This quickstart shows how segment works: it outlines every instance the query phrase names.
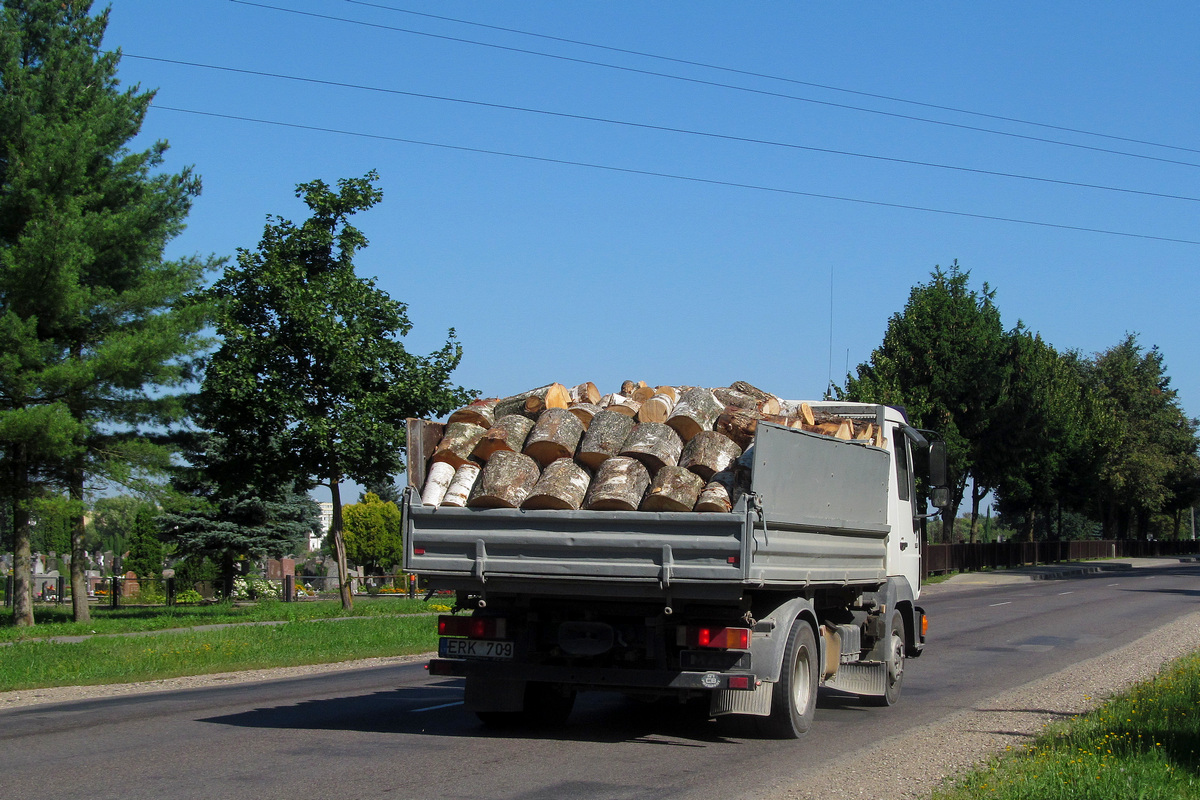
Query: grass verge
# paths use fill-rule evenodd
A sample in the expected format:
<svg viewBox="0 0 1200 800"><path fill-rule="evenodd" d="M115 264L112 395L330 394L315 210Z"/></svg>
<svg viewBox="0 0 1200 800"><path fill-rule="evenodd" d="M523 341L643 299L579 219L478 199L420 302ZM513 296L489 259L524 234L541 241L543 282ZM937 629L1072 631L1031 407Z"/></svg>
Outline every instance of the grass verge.
<svg viewBox="0 0 1200 800"><path fill-rule="evenodd" d="M1157 676L1112 699L1094 711L1052 727L1022 751L1013 750L932 795L935 800L976 800L983 797L1004 800L1113 800L1190 800L1200 797L1200 652L1175 661Z"/></svg>
<svg viewBox="0 0 1200 800"><path fill-rule="evenodd" d="M329 600L288 603L277 601L261 601L252 605L235 605L228 603L208 605L164 607L91 608L92 620L86 623L74 623L70 606L35 607L35 627L15 627L9 614L0 619L0 642L12 642L44 637L141 632L206 625L247 622L284 621L290 622L347 617L372 617L432 613L445 608L454 601L445 599L429 603L405 598L358 598L351 612L344 611L339 601Z"/></svg>
<svg viewBox="0 0 1200 800"><path fill-rule="evenodd" d="M241 670L337 662L364 658L422 653L436 649L436 624L432 616L373 616L330 622L308 619L275 626L236 627L210 631L154 634L134 637L98 637L71 644L22 640L0 651L0 691L58 686L121 683Z"/></svg>

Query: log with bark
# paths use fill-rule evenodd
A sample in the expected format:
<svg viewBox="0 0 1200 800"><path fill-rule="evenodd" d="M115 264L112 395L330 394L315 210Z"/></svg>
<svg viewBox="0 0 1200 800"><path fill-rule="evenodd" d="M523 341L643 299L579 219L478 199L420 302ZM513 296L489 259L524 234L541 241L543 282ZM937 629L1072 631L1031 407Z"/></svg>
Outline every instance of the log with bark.
<svg viewBox="0 0 1200 800"><path fill-rule="evenodd" d="M731 511L744 492L742 486L741 471L735 468L714 474L701 492L694 507L696 512L711 512L722 513Z"/></svg>
<svg viewBox="0 0 1200 800"><path fill-rule="evenodd" d="M449 463L456 469L467 461L475 447L487 432L486 428L467 422L456 422L447 425L441 440L433 452L432 458L433 462L444 461Z"/></svg>
<svg viewBox="0 0 1200 800"><path fill-rule="evenodd" d="M481 467L479 463L472 461L467 461L458 468L440 504L441 506L456 507L465 507L468 499L481 471Z"/></svg>
<svg viewBox="0 0 1200 800"><path fill-rule="evenodd" d="M423 505L434 506L440 505L456 472L456 468L448 462L442 461L432 463L429 468L425 484L422 490L421 501Z"/></svg>
<svg viewBox="0 0 1200 800"><path fill-rule="evenodd" d="M695 473L680 466L664 466L654 477L649 490L639 507L641 511L671 512L686 512L692 510L706 481Z"/></svg>
<svg viewBox="0 0 1200 800"><path fill-rule="evenodd" d="M663 467L677 464L683 447L683 441L675 430L663 423L645 422L635 426L620 450L619 455L635 458L643 463L653 476Z"/></svg>
<svg viewBox="0 0 1200 800"><path fill-rule="evenodd" d="M702 388L692 388L681 396L666 423L675 430L685 442L691 439L700 431L712 429L714 422L724 409L711 390Z"/></svg>
<svg viewBox="0 0 1200 800"><path fill-rule="evenodd" d="M712 389L713 394L722 405L726 407L733 407L757 411L758 401L752 396L730 388L719 387Z"/></svg>
<svg viewBox="0 0 1200 800"><path fill-rule="evenodd" d="M568 396L571 403L585 403L594 405L598 404L601 395L594 383L590 382L585 382L574 387L568 390Z"/></svg>
<svg viewBox="0 0 1200 800"><path fill-rule="evenodd" d="M473 457L485 462L489 460L494 453L500 450L518 452L523 450L526 439L535 425L534 421L522 415L511 414L500 419L479 441L472 452Z"/></svg>
<svg viewBox="0 0 1200 800"><path fill-rule="evenodd" d="M587 493L583 507L588 510L607 510L630 511L637 510L650 483L650 474L644 465L636 459L622 456L615 456L604 461L596 472Z"/></svg>
<svg viewBox="0 0 1200 800"><path fill-rule="evenodd" d="M521 414L535 420L548 407L567 408L570 402L569 392L562 384L554 383L499 400L494 408L494 417L497 421L510 414Z"/></svg>
<svg viewBox="0 0 1200 800"><path fill-rule="evenodd" d="M586 431L590 425L592 418L602 410L600 406L592 403L572 403L567 409L579 419Z"/></svg>
<svg viewBox="0 0 1200 800"><path fill-rule="evenodd" d="M639 410L641 404L629 397L619 393L615 393L603 396L599 404L603 408L612 410L630 417L635 417Z"/></svg>
<svg viewBox="0 0 1200 800"><path fill-rule="evenodd" d="M563 458L553 462L546 467L529 495L521 505L522 509L540 509L579 510L583 503L591 478L587 470L568 458Z"/></svg>
<svg viewBox="0 0 1200 800"><path fill-rule="evenodd" d="M584 433L584 428L578 417L565 408L550 408L543 412L525 441L523 452L533 458L543 469L557 459L573 457Z"/></svg>
<svg viewBox="0 0 1200 800"><path fill-rule="evenodd" d="M652 422L665 423L674 407L675 401L671 395L660 393L653 396L642 403L637 416L638 422Z"/></svg>
<svg viewBox="0 0 1200 800"><path fill-rule="evenodd" d="M576 455L577 460L595 471L605 460L617 455L635 425L632 418L612 409L605 409L594 416L588 429L581 442Z"/></svg>
<svg viewBox="0 0 1200 800"><path fill-rule="evenodd" d="M499 398L477 399L467 406L452 413L448 419L448 423L461 422L467 422L490 430L495 421L494 410Z"/></svg>
<svg viewBox="0 0 1200 800"><path fill-rule="evenodd" d="M541 472L536 462L524 454L502 450L493 454L479 475L467 503L470 508L518 508L528 496L539 479Z"/></svg>
<svg viewBox="0 0 1200 800"><path fill-rule="evenodd" d="M766 419L765 415L753 409L728 407L718 417L714 424L714 430L731 439L740 450L747 448L753 440L759 421Z"/></svg>
<svg viewBox="0 0 1200 800"><path fill-rule="evenodd" d="M706 481L716 473L728 469L742 453L742 448L732 439L719 431L703 431L691 439L684 447L678 463L680 467L688 469Z"/></svg>
<svg viewBox="0 0 1200 800"><path fill-rule="evenodd" d="M755 408L767 415L779 415L781 411L781 404L779 398L744 381L736 381L730 384L730 389L752 397L756 403Z"/></svg>

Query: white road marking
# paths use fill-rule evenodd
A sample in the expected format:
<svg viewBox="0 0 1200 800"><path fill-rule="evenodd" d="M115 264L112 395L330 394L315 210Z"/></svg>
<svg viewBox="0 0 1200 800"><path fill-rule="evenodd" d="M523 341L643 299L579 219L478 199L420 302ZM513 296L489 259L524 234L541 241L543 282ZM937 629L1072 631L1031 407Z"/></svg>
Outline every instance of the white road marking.
<svg viewBox="0 0 1200 800"><path fill-rule="evenodd" d="M462 705L464 701L459 701L448 703L418 709L414 709L409 713L418 713L442 709Z"/></svg>
<svg viewBox="0 0 1200 800"><path fill-rule="evenodd" d="M994 607L1006 605L1011 604L1011 601L1005 601L1005 602L990 604L990 607Z"/></svg>

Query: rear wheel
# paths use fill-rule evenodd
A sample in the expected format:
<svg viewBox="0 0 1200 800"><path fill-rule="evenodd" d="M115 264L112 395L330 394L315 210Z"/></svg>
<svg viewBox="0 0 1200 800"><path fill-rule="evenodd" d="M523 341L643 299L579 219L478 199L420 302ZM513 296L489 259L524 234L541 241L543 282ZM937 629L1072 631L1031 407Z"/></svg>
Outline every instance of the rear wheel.
<svg viewBox="0 0 1200 800"><path fill-rule="evenodd" d="M780 677L773 690L770 715L759 719L759 728L765 734L776 738L795 739L808 732L814 719L819 676L819 653L812 627L804 619L798 619L793 622L784 653Z"/></svg>

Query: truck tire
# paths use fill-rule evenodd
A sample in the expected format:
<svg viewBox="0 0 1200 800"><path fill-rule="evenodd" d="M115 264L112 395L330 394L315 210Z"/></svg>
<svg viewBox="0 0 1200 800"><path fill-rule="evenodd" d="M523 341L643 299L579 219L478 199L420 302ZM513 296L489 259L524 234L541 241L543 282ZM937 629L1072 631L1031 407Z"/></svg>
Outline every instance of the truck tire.
<svg viewBox="0 0 1200 800"><path fill-rule="evenodd" d="M882 696L871 697L872 704L879 706L890 706L898 702L901 693L906 649L903 620L900 614L893 614L891 622L889 636L884 664L885 674L884 678L885 692Z"/></svg>
<svg viewBox="0 0 1200 800"><path fill-rule="evenodd" d="M805 734L811 727L815 712L820 666L820 655L812 627L803 619L798 618L793 622L784 651L780 679L773 687L770 716L759 718L759 730L765 735L782 739L795 739Z"/></svg>

